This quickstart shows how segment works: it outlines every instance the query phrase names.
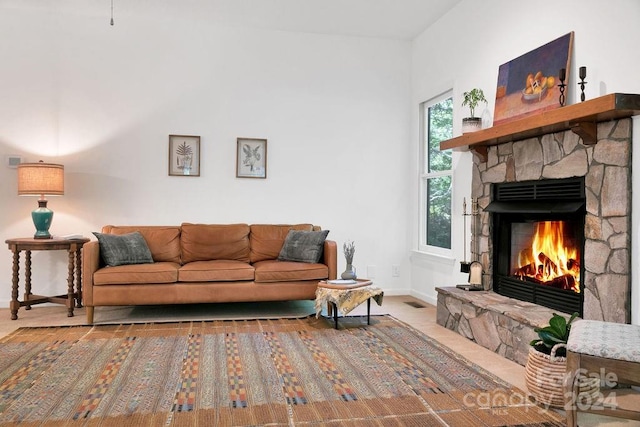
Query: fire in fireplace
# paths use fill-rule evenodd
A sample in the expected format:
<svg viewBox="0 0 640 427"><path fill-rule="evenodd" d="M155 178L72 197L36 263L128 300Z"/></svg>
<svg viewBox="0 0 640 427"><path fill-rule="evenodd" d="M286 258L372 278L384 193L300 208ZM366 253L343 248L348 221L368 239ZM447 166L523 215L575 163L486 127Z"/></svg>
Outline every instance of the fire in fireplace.
<svg viewBox="0 0 640 427"><path fill-rule="evenodd" d="M548 180L492 184L492 200L485 210L492 213L493 257L493 290L499 294L549 307L567 313L577 312L582 316L583 300L581 279L583 274L582 255L584 248L585 194L583 178Z"/></svg>
<svg viewBox="0 0 640 427"><path fill-rule="evenodd" d="M512 224L512 236L513 234L511 257L515 262L512 274L522 280L529 281L542 285L576 292L580 293L580 257L576 242L565 230L566 221L541 221L537 222L517 223Z"/></svg>

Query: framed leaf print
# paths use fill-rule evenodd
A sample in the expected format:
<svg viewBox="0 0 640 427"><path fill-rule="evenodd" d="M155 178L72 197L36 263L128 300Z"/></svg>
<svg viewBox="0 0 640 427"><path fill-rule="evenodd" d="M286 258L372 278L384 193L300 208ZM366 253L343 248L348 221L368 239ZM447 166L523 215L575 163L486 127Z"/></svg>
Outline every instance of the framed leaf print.
<svg viewBox="0 0 640 427"><path fill-rule="evenodd" d="M169 135L169 176L200 176L200 136L176 135Z"/></svg>
<svg viewBox="0 0 640 427"><path fill-rule="evenodd" d="M267 156L267 139L241 138L237 138L237 150L236 173L236 177L243 178L266 178Z"/></svg>

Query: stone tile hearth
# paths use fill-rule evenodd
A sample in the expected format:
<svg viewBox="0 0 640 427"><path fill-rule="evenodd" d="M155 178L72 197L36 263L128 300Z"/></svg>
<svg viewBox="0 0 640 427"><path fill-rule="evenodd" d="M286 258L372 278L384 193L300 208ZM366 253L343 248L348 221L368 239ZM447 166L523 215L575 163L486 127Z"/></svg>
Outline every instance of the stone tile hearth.
<svg viewBox="0 0 640 427"><path fill-rule="evenodd" d="M547 325L553 313L551 309L538 305L506 297L490 291L466 291L453 287L436 288L438 292L437 311L437 323L451 330L457 331L461 335L504 357L523 365L526 363L530 341L538 337L533 328Z"/></svg>

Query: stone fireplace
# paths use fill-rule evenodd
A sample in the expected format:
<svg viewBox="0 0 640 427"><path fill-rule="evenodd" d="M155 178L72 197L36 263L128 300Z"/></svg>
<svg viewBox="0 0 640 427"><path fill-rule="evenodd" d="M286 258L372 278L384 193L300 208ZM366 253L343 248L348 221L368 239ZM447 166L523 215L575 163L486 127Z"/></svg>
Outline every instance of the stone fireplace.
<svg viewBox="0 0 640 427"><path fill-rule="evenodd" d="M491 201L491 184L509 182L584 177L586 202L586 212L584 224L584 242L582 291L584 300L583 318L622 323L630 322L630 300L631 278L630 272L631 186L631 119L627 119L598 123L599 141L593 145L583 145L578 135L570 131L548 134L535 138L489 147L486 162L478 156L474 156L472 197L477 198L481 208L479 234L471 239L478 239L479 258L485 268L484 283L486 289L491 289L495 261L492 256L494 244L491 226L491 213L485 210Z"/></svg>
<svg viewBox="0 0 640 427"><path fill-rule="evenodd" d="M547 324L551 314L560 310L511 295L501 295L495 292L496 279L501 261L495 259L495 247L501 231L496 229L504 226L505 211L495 206L495 186L504 184L577 180L583 183L584 201L559 213L561 219L568 217L571 210L582 210L576 233L581 240L580 280L578 310L584 318L629 324L631 315L631 149L632 122L629 117L598 123L594 130L597 137L591 144L585 144L579 133L569 130L541 134L535 137L492 145L475 152L473 160L472 198L477 199L480 210L471 244L471 248L477 248L475 256L484 266L483 287L490 292L473 292L450 288L438 288L438 323L510 359L525 364L530 340L536 336L532 329ZM503 218L496 223L496 216ZM575 306L564 311L571 312Z"/></svg>

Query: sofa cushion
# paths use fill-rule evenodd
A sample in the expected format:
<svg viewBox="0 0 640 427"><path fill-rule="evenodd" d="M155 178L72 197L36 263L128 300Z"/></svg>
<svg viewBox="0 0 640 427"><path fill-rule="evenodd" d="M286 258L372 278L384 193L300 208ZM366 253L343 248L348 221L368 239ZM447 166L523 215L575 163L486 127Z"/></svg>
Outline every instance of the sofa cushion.
<svg viewBox="0 0 640 427"><path fill-rule="evenodd" d="M178 276L178 281L183 282L236 281L250 281L254 279L254 268L249 264L244 262L231 260L214 260L210 261L195 261L184 265L179 269Z"/></svg>
<svg viewBox="0 0 640 427"><path fill-rule="evenodd" d="M254 263L255 271L255 282L270 282L312 280L322 280L328 278L328 266L318 263L307 263L272 260L266 260Z"/></svg>
<svg viewBox="0 0 640 427"><path fill-rule="evenodd" d="M148 246L144 238L138 231L121 235L116 235L92 232L97 238L99 243L101 256L104 263L108 266L116 266L123 265L152 263L154 262Z"/></svg>
<svg viewBox="0 0 640 427"><path fill-rule="evenodd" d="M182 258L183 264L197 261L220 260L234 260L238 261L249 262L249 233L250 229L249 225L245 224L216 225L183 223L181 236Z"/></svg>
<svg viewBox="0 0 640 427"><path fill-rule="evenodd" d="M173 262L180 263L181 259L180 234L180 227L176 226L119 226L107 225L102 228L102 232L105 233L120 235L138 231L142 234L147 244L155 262Z"/></svg>
<svg viewBox="0 0 640 427"><path fill-rule="evenodd" d="M118 284L142 284L165 283L173 283L177 281L179 264L167 262L159 262L151 264L125 265L102 268L96 271L93 275L93 284L96 286Z"/></svg>
<svg viewBox="0 0 640 427"><path fill-rule="evenodd" d="M264 260L273 260L277 259L288 233L290 230L313 231L313 224L282 225L256 224L250 226L250 259L252 263Z"/></svg>
<svg viewBox="0 0 640 427"><path fill-rule="evenodd" d="M277 260L284 261L293 261L309 263L318 263L322 257L323 252L324 242L330 230L316 231L304 231L290 230L288 233Z"/></svg>

